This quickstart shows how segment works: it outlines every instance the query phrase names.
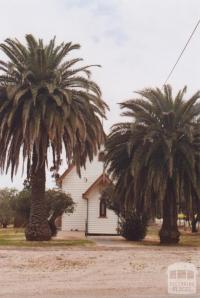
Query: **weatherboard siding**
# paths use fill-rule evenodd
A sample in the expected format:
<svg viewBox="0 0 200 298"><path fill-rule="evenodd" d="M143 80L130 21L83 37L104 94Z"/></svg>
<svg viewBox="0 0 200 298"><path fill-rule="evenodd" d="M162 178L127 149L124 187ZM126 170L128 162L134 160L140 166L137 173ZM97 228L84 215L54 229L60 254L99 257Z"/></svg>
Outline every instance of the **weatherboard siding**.
<svg viewBox="0 0 200 298"><path fill-rule="evenodd" d="M85 227L87 212L87 201L82 198L82 194L90 187L103 172L103 163L98 161L97 156L91 164L89 161L86 164L86 169L81 169L81 178L77 175L75 166L69 173L65 176L62 182L62 189L67 193L71 194L72 198L75 203L75 209L74 213L70 214L64 214L62 218L62 230L75 230L84 231Z"/></svg>
<svg viewBox="0 0 200 298"><path fill-rule="evenodd" d="M100 199L99 201L100 195L99 188L98 186L92 191L91 191L88 197L88 233L91 234L117 234L118 222L118 218L115 213L111 210L107 209L106 212L106 217L99 217Z"/></svg>

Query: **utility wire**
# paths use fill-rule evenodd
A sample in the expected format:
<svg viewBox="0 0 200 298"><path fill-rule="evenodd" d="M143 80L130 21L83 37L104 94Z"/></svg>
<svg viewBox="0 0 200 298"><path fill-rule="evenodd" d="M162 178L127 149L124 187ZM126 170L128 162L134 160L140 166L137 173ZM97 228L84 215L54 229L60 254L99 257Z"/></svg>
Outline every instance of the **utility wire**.
<svg viewBox="0 0 200 298"><path fill-rule="evenodd" d="M200 19L199 19L195 27L189 37L189 38L186 43L177 60L176 61L176 62L170 72L167 78L164 83L164 85L165 85L171 76L174 70L182 56L186 49L192 38L200 23Z"/></svg>

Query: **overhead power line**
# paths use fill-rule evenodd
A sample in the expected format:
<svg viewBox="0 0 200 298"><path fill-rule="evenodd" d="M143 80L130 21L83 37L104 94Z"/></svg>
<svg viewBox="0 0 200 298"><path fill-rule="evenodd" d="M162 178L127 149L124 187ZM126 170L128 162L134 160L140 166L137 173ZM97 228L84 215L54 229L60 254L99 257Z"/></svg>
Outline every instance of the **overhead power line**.
<svg viewBox="0 0 200 298"><path fill-rule="evenodd" d="M171 76L178 63L186 49L190 42L192 38L200 23L200 18L197 23L189 37L186 43L179 56L171 70L167 78L164 83L164 85L165 85Z"/></svg>

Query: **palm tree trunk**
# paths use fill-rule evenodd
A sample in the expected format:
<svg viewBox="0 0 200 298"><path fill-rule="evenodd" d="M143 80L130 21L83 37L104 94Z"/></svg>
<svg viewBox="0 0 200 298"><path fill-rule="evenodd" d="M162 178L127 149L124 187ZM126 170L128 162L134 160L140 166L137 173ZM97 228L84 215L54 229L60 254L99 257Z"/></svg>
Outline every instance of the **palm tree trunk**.
<svg viewBox="0 0 200 298"><path fill-rule="evenodd" d="M32 241L43 241L50 240L51 236L51 233L47 219L47 216L45 202L45 163L43 163L37 167L38 157L37 151L34 146L33 151L32 161L31 176L31 206L29 222L26 228L25 234L27 240Z"/></svg>
<svg viewBox="0 0 200 298"><path fill-rule="evenodd" d="M160 239L160 243L167 244L172 244L177 243L179 242L180 232L178 231L177 218L177 210L176 199L173 182L172 179L169 178L168 182L167 189L163 204L163 223L161 229L159 233Z"/></svg>

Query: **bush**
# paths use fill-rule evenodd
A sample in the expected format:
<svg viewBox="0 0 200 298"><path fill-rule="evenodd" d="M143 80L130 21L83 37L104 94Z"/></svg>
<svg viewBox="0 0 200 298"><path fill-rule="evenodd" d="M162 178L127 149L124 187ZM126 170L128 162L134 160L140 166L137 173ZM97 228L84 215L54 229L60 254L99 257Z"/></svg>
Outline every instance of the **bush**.
<svg viewBox="0 0 200 298"><path fill-rule="evenodd" d="M56 189L52 189L45 192L46 206L47 216L52 235L52 236L56 236L57 232L56 220L64 214L62 213L72 213L74 210L74 203L70 195L65 193L60 190ZM31 190L28 188L24 188L24 190L20 191L15 197L12 203L12 207L14 214L14 227L25 227L29 220L31 200Z"/></svg>
<svg viewBox="0 0 200 298"><path fill-rule="evenodd" d="M74 209L74 203L70 195L65 193L61 190L56 190L53 189L46 191L45 195L46 199L46 203L48 218L48 222L51 230L52 236L56 236L57 232L56 220L65 213L73 213Z"/></svg>
<svg viewBox="0 0 200 298"><path fill-rule="evenodd" d="M4 189L0 189L0 227L6 228L8 225L13 223L14 214L12 208L12 203L15 198L17 193L16 189L10 188L12 189L6 188L2 188Z"/></svg>
<svg viewBox="0 0 200 298"><path fill-rule="evenodd" d="M28 223L30 211L30 190L26 189L23 190L19 192L18 193L12 203L12 208L14 212L14 227L16 228L21 227L25 227Z"/></svg>
<svg viewBox="0 0 200 298"><path fill-rule="evenodd" d="M142 216L135 213L128 213L125 218L121 218L120 225L120 232L123 237L127 240L132 241L139 241L143 240L146 235L147 229L147 225L148 221L146 216L144 215Z"/></svg>

